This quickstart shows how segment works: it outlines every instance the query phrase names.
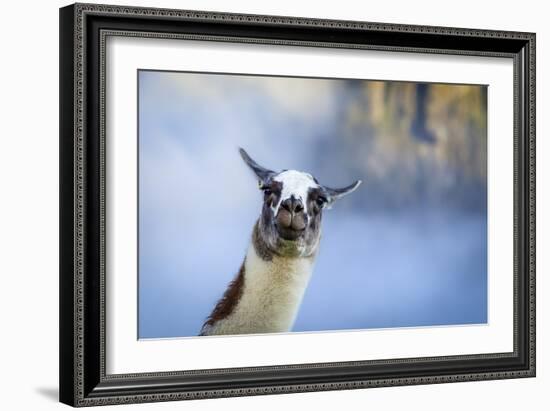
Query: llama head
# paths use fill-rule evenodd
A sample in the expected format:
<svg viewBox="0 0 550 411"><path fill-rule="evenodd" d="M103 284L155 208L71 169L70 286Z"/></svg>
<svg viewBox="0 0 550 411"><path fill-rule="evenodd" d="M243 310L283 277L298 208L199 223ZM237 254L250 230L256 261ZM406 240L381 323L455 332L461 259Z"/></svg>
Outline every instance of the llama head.
<svg viewBox="0 0 550 411"><path fill-rule="evenodd" d="M242 158L257 176L259 189L263 191L263 205L257 228L256 241L260 241L267 254L272 254L291 257L305 257L315 254L319 242L321 230L322 211L331 207L335 201L354 191L361 183L360 179L347 187L336 189L327 187L321 184L309 173L293 170L285 170L277 172L264 168L257 163L241 148L239 150Z"/></svg>

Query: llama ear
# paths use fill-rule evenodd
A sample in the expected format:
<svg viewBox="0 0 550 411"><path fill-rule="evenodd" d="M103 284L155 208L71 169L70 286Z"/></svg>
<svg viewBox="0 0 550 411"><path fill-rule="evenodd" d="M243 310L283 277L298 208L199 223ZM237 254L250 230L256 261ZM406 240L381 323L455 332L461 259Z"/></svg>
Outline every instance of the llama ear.
<svg viewBox="0 0 550 411"><path fill-rule="evenodd" d="M276 173L261 166L254 161L247 153L243 148L239 148L239 152L241 156L244 161L252 170L260 180L260 185L267 182L270 177Z"/></svg>
<svg viewBox="0 0 550 411"><path fill-rule="evenodd" d="M362 182L361 180L357 180L352 184L348 186L341 188L336 188L336 189L323 186L323 189L327 197L327 203L329 209L333 203L337 200L353 192L359 187Z"/></svg>

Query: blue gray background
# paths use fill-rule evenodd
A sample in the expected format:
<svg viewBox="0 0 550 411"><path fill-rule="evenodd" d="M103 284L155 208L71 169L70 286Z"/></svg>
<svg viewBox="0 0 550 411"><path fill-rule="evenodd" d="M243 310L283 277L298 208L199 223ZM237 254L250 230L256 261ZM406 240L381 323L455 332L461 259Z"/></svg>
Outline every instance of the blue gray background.
<svg viewBox="0 0 550 411"><path fill-rule="evenodd" d="M236 149L243 146L258 163L273 169L297 169L311 172L326 186L343 186L362 178L363 185L324 214L320 253L293 331L311 331L485 323L487 319L487 285L486 86L476 86L352 80L335 80L233 75L139 71L139 338L194 336L237 271L246 252L252 227L260 211L262 198L255 179L240 158Z"/></svg>

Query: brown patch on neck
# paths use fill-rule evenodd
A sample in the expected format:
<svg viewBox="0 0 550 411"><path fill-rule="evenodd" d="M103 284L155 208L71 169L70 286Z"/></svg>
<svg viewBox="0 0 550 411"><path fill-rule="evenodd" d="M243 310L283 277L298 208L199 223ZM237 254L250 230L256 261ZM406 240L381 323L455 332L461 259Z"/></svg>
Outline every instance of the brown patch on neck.
<svg viewBox="0 0 550 411"><path fill-rule="evenodd" d="M245 272L245 263L244 260L237 275L230 283L228 287L210 315L202 326L201 331L199 335L208 335L208 330L217 322L227 317L232 313L241 297L243 293Z"/></svg>
<svg viewBox="0 0 550 411"><path fill-rule="evenodd" d="M267 261L272 261L274 252L270 249L261 236L259 225L259 221L255 224L252 235L252 240L255 250L257 254L262 260Z"/></svg>

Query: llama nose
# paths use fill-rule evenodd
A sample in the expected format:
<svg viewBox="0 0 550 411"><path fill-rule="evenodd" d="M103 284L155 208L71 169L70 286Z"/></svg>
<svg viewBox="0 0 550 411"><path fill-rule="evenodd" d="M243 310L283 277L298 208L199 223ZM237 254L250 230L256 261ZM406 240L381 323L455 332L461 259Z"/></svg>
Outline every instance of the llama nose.
<svg viewBox="0 0 550 411"><path fill-rule="evenodd" d="M293 196L291 196L291 197L283 201L281 205L284 209L290 212L295 214L301 212L304 208L302 203L301 200L297 199Z"/></svg>

